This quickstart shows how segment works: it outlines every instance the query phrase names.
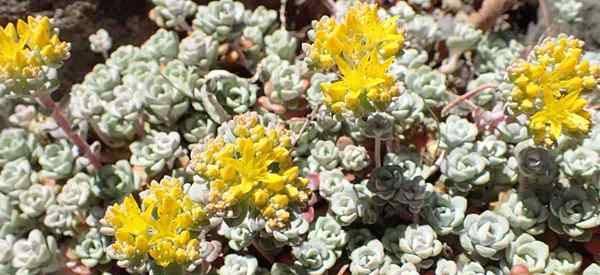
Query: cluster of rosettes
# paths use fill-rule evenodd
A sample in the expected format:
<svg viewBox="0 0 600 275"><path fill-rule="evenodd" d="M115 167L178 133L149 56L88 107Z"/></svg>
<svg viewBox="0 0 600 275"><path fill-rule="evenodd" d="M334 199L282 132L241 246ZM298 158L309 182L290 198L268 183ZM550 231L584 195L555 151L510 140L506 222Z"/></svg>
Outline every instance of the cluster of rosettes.
<svg viewBox="0 0 600 275"><path fill-rule="evenodd" d="M259 210L261 214L267 222L266 227L274 229L283 228L288 222L290 218L290 208L304 204L309 198L309 191L307 187L308 180L299 176L300 169L294 165L290 154L291 140L284 128L278 126L272 127L266 127L259 122L258 113L247 113L235 117L230 124L230 132L209 140L198 148L192 155L193 166L197 172L209 182L209 202L206 207L208 211L217 214L224 214L229 210L239 209L246 205Z"/></svg>
<svg viewBox="0 0 600 275"><path fill-rule="evenodd" d="M44 74L43 67L57 67L61 65L63 60L69 57L70 44L59 40L58 36L51 25L50 20L46 17L30 17L26 21L18 20L16 26L10 22L5 28L0 27L0 80L5 87L0 87L0 92L5 89L15 92L27 92L31 83L39 80Z"/></svg>
<svg viewBox="0 0 600 275"><path fill-rule="evenodd" d="M583 109L587 104L586 100L581 97L583 93L591 91L596 87L598 75L600 74L600 67L590 65L588 61L581 59L583 52L583 41L567 36L563 34L555 38L548 38L541 44L535 47L529 61L521 60L508 70L509 78L515 85L511 95L512 101L517 104L516 109L520 112L532 115L529 126L534 135L536 143L552 145L564 131L572 135L586 134L590 128L590 114Z"/></svg>
<svg viewBox="0 0 600 275"><path fill-rule="evenodd" d="M172 263L182 264L191 263L200 258L199 250L200 240L191 237L191 232L206 220L206 216L202 206L193 202L191 198L184 193L183 184L179 179L166 177L159 182L153 182L147 191L140 194L142 201L141 206L137 203L132 195L126 197L122 204L116 203L108 209L105 216L106 222L114 229L115 241L110 247L116 254L121 255L128 259L144 259L148 253L158 265L165 267Z"/></svg>
<svg viewBox="0 0 600 275"><path fill-rule="evenodd" d="M392 17L381 21L377 14L377 6L360 3L348 9L344 21L337 23L334 18L323 18L314 25L314 43L308 47L308 57L313 64L326 70L337 67L341 75L341 80L331 83L324 83L320 85L324 93L324 100L334 113L339 113L348 110L356 114L361 114L371 111L384 109L390 102L393 97L398 95L398 89L394 84L393 77L386 72L393 62L393 58L403 46L404 40L403 32L399 32L396 24L398 17Z"/></svg>

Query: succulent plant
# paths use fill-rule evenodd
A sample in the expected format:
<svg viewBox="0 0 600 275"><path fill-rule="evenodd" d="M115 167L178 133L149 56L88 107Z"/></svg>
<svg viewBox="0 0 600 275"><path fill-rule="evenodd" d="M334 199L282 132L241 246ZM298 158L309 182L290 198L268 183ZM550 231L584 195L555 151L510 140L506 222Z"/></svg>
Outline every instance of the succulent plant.
<svg viewBox="0 0 600 275"><path fill-rule="evenodd" d="M105 53L109 51L111 49L112 45L112 39L109 34L105 29L99 29L95 32L97 33L92 34L89 36L90 48L93 52L100 53Z"/></svg>
<svg viewBox="0 0 600 275"><path fill-rule="evenodd" d="M198 87L196 87L199 77L196 67L187 65L180 60L176 59L175 60L169 61L163 69L161 77L162 76L168 80L173 87L178 91L189 97L193 97L194 89Z"/></svg>
<svg viewBox="0 0 600 275"><path fill-rule="evenodd" d="M40 230L36 229L30 231L26 239L20 239L15 242L12 247L12 266L17 270L16 274L28 275L50 273L56 271L59 267L59 260L60 254L56 239L52 236L44 236Z"/></svg>
<svg viewBox="0 0 600 275"><path fill-rule="evenodd" d="M503 121L505 122L500 122L496 128L496 132L500 139L508 143L516 144L523 141L527 140L529 137L527 126L519 121L511 122Z"/></svg>
<svg viewBox="0 0 600 275"><path fill-rule="evenodd" d="M262 33L269 33L277 24L278 17L278 13L274 10L268 9L263 6L259 6L254 9L250 15L245 17L245 23L250 26L258 27Z"/></svg>
<svg viewBox="0 0 600 275"><path fill-rule="evenodd" d="M33 218L38 217L44 213L51 205L55 204L56 190L49 186L38 184L32 184L27 190L20 193L19 198L19 208L21 209L23 216L29 218Z"/></svg>
<svg viewBox="0 0 600 275"><path fill-rule="evenodd" d="M518 192L513 189L506 194L506 197L501 199L496 212L508 219L511 227L515 232L526 232L532 235L537 235L542 234L545 230L545 223L549 216L549 212L545 205L540 202L535 193L529 192Z"/></svg>
<svg viewBox="0 0 600 275"><path fill-rule="evenodd" d="M466 216L463 226L464 228L460 235L460 242L462 247L470 254L475 255L494 260L500 259L503 250L507 248L515 237L514 233L510 230L509 222L506 218L488 210L480 214L470 214Z"/></svg>
<svg viewBox="0 0 600 275"><path fill-rule="evenodd" d="M360 129L363 135L366 137L383 140L387 140L392 138L394 131L394 117L393 117L385 112L374 112L367 115L365 119L358 120Z"/></svg>
<svg viewBox="0 0 600 275"><path fill-rule="evenodd" d="M451 191L456 192L469 192L473 187L482 186L488 183L490 179L490 173L487 169L488 164L488 160L478 153L468 149L468 146L462 146L452 150L443 161L440 168L444 179L451 184Z"/></svg>
<svg viewBox="0 0 600 275"><path fill-rule="evenodd" d="M400 230L401 231L399 239L399 250L401 253L400 259L405 263L411 263L417 266L420 265L427 267L432 264L427 262L428 259L436 256L441 253L443 245L437 238L437 235L430 225L411 225L409 226L402 226Z"/></svg>
<svg viewBox="0 0 600 275"><path fill-rule="evenodd" d="M395 166L382 166L377 168L372 172L368 187L370 191L374 193L374 204L383 205L390 204L393 208L397 208L401 205L407 205L409 209L412 213L418 213L422 207L426 196L426 186L421 176L411 177L405 177L403 174L404 170L403 167L394 165Z"/></svg>
<svg viewBox="0 0 600 275"><path fill-rule="evenodd" d="M246 112L255 104L258 87L247 80L239 77L227 71L221 70L212 70L205 76L205 80L201 88L200 94L195 95L201 100L202 106L193 105L195 109L206 111L213 120L218 123L222 123L228 120L227 115L218 113L219 109L231 113L242 113ZM207 100L212 95L217 100Z"/></svg>
<svg viewBox="0 0 600 275"><path fill-rule="evenodd" d="M279 263L274 263L271 268L270 274L275 275L306 275L307 273L300 267L293 265L287 265Z"/></svg>
<svg viewBox="0 0 600 275"><path fill-rule="evenodd" d="M529 147L520 151L518 155L519 165L519 175L523 180L523 181L531 184L544 185L551 183L556 180L559 172L557 163L553 155L548 151L542 148L533 147Z"/></svg>
<svg viewBox="0 0 600 275"><path fill-rule="evenodd" d="M243 4L239 2L230 0L220 0L218 1L209 2L207 6L199 6L193 23L195 27L207 34L212 35L217 41L222 42L238 36L241 32L244 25L244 20L248 14L247 14Z"/></svg>
<svg viewBox="0 0 600 275"><path fill-rule="evenodd" d="M25 158L21 158L6 163L1 170L0 175L0 192L1 192L15 198L19 196L20 193L29 188L33 183L37 182L37 173L33 170L29 161Z"/></svg>
<svg viewBox="0 0 600 275"><path fill-rule="evenodd" d="M353 188L349 181L346 180L342 171L338 169L328 170L322 171L319 175L320 182L319 187L319 192L320 196L328 200L331 200L331 196L336 193L342 192L346 189Z"/></svg>
<svg viewBox="0 0 600 275"><path fill-rule="evenodd" d="M266 53L268 55L277 55L283 60L292 61L296 55L297 43L297 39L289 32L284 29L278 29L271 34L265 37Z"/></svg>
<svg viewBox="0 0 600 275"><path fill-rule="evenodd" d="M338 167L339 161L339 154L337 146L332 141L328 140L317 140L314 145L310 152L310 156L307 159L309 167L311 171L328 170L332 170Z"/></svg>
<svg viewBox="0 0 600 275"><path fill-rule="evenodd" d="M16 128L5 128L0 133L0 166L3 166L10 161L23 157L29 160L35 152L37 152L39 144L34 135L31 134L22 129Z"/></svg>
<svg viewBox="0 0 600 275"><path fill-rule="evenodd" d="M141 50L150 57L162 63L166 63L171 60L176 58L178 54L179 40L177 33L163 29L160 29L154 34L142 45Z"/></svg>
<svg viewBox="0 0 600 275"><path fill-rule="evenodd" d="M85 234L80 235L78 242L74 250L74 254L85 266L90 267L94 267L98 265L107 263L111 260L105 252L109 244L107 237L100 234L100 233L96 228L92 228Z"/></svg>
<svg viewBox="0 0 600 275"><path fill-rule="evenodd" d="M201 31L196 30L180 41L177 59L190 66L196 66L200 72L208 72L215 63L218 55L218 42L208 35Z"/></svg>
<svg viewBox="0 0 600 275"><path fill-rule="evenodd" d="M458 273L458 268L457 263L451 260L449 260L441 258L436 263L435 275L457 275Z"/></svg>
<svg viewBox="0 0 600 275"><path fill-rule="evenodd" d="M367 245L371 240L375 240L376 238L368 229L364 228L359 228L361 229L351 229L347 230L348 241L345 247L348 253L349 252L350 253L360 247L363 246Z"/></svg>
<svg viewBox="0 0 600 275"><path fill-rule="evenodd" d="M197 8L197 4L190 0L153 0L155 7L150 11L149 17L161 28L174 28L178 30L183 29L187 26L186 18L195 14Z"/></svg>
<svg viewBox="0 0 600 275"><path fill-rule="evenodd" d="M415 16L407 22L406 26L406 30L409 37L413 37L419 44L426 46L432 43L440 37L440 32L441 32L439 24L433 16L419 14Z"/></svg>
<svg viewBox="0 0 600 275"><path fill-rule="evenodd" d="M80 87L86 92L90 92L95 94L103 100L109 100L112 94L112 89L114 89L117 85L121 84L121 77L119 69L115 67L103 64L97 64L90 73L86 74L85 78Z"/></svg>
<svg viewBox="0 0 600 275"><path fill-rule="evenodd" d="M12 247L15 241L15 237L12 235L8 235L0 237L0 272L3 272L5 274L14 274L14 269L12 266L11 261L13 257L12 252Z"/></svg>
<svg viewBox="0 0 600 275"><path fill-rule="evenodd" d="M175 124L180 117L189 109L190 103L187 97L175 87L170 80L159 77L154 80L149 86L147 91L144 95L144 108L150 123L171 125Z"/></svg>
<svg viewBox="0 0 600 275"><path fill-rule="evenodd" d="M387 108L388 113L393 116L394 120L394 124L397 129L401 131L408 130L409 128L417 123L422 121L424 117L424 100L416 93L406 92L401 94L398 98L390 103Z"/></svg>
<svg viewBox="0 0 600 275"><path fill-rule="evenodd" d="M332 217L328 216L322 216L317 219L313 226L308 235L308 240L315 239L320 239L324 241L329 249L336 251L337 257L341 256L342 250L348 241L348 237L347 233L343 230L341 225Z"/></svg>
<svg viewBox="0 0 600 275"><path fill-rule="evenodd" d="M32 223L30 219L26 216L21 214L19 210L17 209L18 205L18 200L10 197L0 192L0 236L11 235L15 235L15 236L27 231L31 227Z"/></svg>
<svg viewBox="0 0 600 275"><path fill-rule="evenodd" d="M183 136L187 142L192 143L197 143L201 141L206 138L215 137L217 130L217 124L212 120L205 113L194 113L183 121L182 130Z"/></svg>
<svg viewBox="0 0 600 275"><path fill-rule="evenodd" d="M511 65L511 63L519 57L519 54L525 47L512 38L507 44L504 39L487 34L482 36L482 38L477 46L476 67L480 73L495 72L501 72Z"/></svg>
<svg viewBox="0 0 600 275"><path fill-rule="evenodd" d="M482 141L477 141L476 146L476 151L488 160L488 164L492 167L497 167L507 162L508 146L505 142L497 139L494 135L484 137Z"/></svg>
<svg viewBox="0 0 600 275"><path fill-rule="evenodd" d="M575 252L571 253L560 246L549 253L549 256L545 271L548 274L557 274L572 275L577 274L580 270L582 263L582 257L579 253Z"/></svg>
<svg viewBox="0 0 600 275"><path fill-rule="evenodd" d="M92 197L91 187L95 185L95 178L84 173L78 173L74 175L74 176L67 180L66 184L63 186L60 192L56 197L57 203L61 205L66 205L78 207L85 208L90 201Z"/></svg>
<svg viewBox="0 0 600 275"><path fill-rule="evenodd" d="M77 216L77 211L81 210L78 206L70 205L53 204L47 207L45 217L44 215L43 221L44 225L49 228L51 232L57 235L73 236L76 234L75 230L79 224L79 220Z"/></svg>
<svg viewBox="0 0 600 275"><path fill-rule="evenodd" d="M356 249L351 253L350 257L351 261L350 266L350 273L360 275L375 274L387 274L381 271L388 267L387 266L392 264L390 258L385 256L383 244L378 240L370 240L367 244Z"/></svg>
<svg viewBox="0 0 600 275"><path fill-rule="evenodd" d="M406 80L405 80L408 91L415 93L422 97L426 105L427 106L438 107L444 105L448 98L445 75L424 65L414 70L409 70L406 76Z"/></svg>
<svg viewBox="0 0 600 275"><path fill-rule="evenodd" d="M549 206L551 214L549 218L548 226L555 232L559 234L566 234L570 238L576 241L584 242L588 241L592 236L591 229L600 225L600 209L598 206L597 196L589 191L584 189L580 186L572 186L555 193L550 202Z"/></svg>
<svg viewBox="0 0 600 275"><path fill-rule="evenodd" d="M477 126L467 120L455 115L450 115L446 120L440 124L440 147L446 149L453 149L462 145L468 143L474 142L477 136L478 132Z"/></svg>
<svg viewBox="0 0 600 275"><path fill-rule="evenodd" d="M155 132L140 141L133 142L130 146L130 148L132 155L130 160L131 164L143 167L145 171L149 176L153 176L159 173L166 167L172 167L175 160L185 152L180 146L180 135L176 132Z"/></svg>
<svg viewBox="0 0 600 275"><path fill-rule="evenodd" d="M270 80L272 84L272 90L269 97L271 101L277 104L289 104L292 109L297 105L294 101L300 98L304 94L306 87L306 83L303 78L304 70L300 64L290 64L287 62L283 62L272 71Z"/></svg>
<svg viewBox="0 0 600 275"><path fill-rule="evenodd" d="M424 65L426 65L428 58L427 52L413 48L410 48L403 51L401 55L395 59L394 63L390 67L390 74L394 76L398 80L404 80L409 70L415 70ZM403 5L399 1L396 6Z"/></svg>
<svg viewBox="0 0 600 275"><path fill-rule="evenodd" d="M334 265L337 259L335 252L327 246L323 240L319 239L312 239L302 243L301 246L293 247L292 252L295 258L295 264L301 267L310 275L318 275L323 274Z"/></svg>
<svg viewBox="0 0 600 275"><path fill-rule="evenodd" d="M600 273L600 265L596 264L597 263L592 263L583 271L582 275L593 275L598 273L599 271Z"/></svg>
<svg viewBox="0 0 600 275"><path fill-rule="evenodd" d="M353 222L359 217L359 206L360 202L356 193L350 185L350 188L343 188L343 190L336 192L331 195L329 209L331 213L335 218L337 222L344 226L350 225Z"/></svg>
<svg viewBox="0 0 600 275"><path fill-rule="evenodd" d="M52 143L45 146L39 157L39 163L42 168L40 175L47 178L54 179L63 179L72 175L75 170L75 160L78 155L78 149L67 140L61 139L56 143Z"/></svg>
<svg viewBox="0 0 600 275"><path fill-rule="evenodd" d="M367 151L363 146L347 145L340 153L341 163L343 168L347 170L354 171L359 171L367 167L369 163L369 159Z"/></svg>
<svg viewBox="0 0 600 275"><path fill-rule="evenodd" d="M134 138L138 128L142 114L143 100L141 94L133 90L129 86L119 85L113 91L115 97L110 101L103 103L105 113L100 116L97 123L93 121L91 122L97 124L96 131L100 131L100 134L110 137L110 141L105 141L110 147L121 147L127 144Z"/></svg>
<svg viewBox="0 0 600 275"><path fill-rule="evenodd" d="M92 182L96 183L91 188L91 190L96 196L104 198L117 199L122 198L131 193L140 189L142 184L142 180L132 169L130 163L126 160L120 160L111 165L105 165L96 175L96 179Z"/></svg>
<svg viewBox="0 0 600 275"><path fill-rule="evenodd" d="M458 196L452 196L445 194L435 193L429 197L425 209L425 216L428 222L436 231L439 235L446 235L452 233L458 233L462 227L467 206L467 201L464 197Z"/></svg>
<svg viewBox="0 0 600 275"><path fill-rule="evenodd" d="M579 1L574 0L560 1L554 0L550 2L556 12L555 14L555 20L561 24L569 24L571 25L581 21L584 19L579 15L583 7L584 9L584 3Z"/></svg>
<svg viewBox="0 0 600 275"><path fill-rule="evenodd" d="M132 89L142 91L146 91L155 80L161 77L160 74L160 67L159 63L155 60L149 59L151 60L140 60L134 61L124 70L122 79L124 84L131 87Z"/></svg>
<svg viewBox="0 0 600 275"><path fill-rule="evenodd" d="M575 149L568 150L563 153L562 158L559 165L563 173L572 178L589 179L600 169L599 162L600 164L600 157L597 152L596 152L591 149L581 146L580 146Z"/></svg>
<svg viewBox="0 0 600 275"><path fill-rule="evenodd" d="M337 75L333 73L323 73L317 72L312 75L310 79L310 84L306 92L306 97L311 106L316 108L316 106L323 104L324 96L320 86L322 82L323 83L327 83L335 81L337 79Z"/></svg>
<svg viewBox="0 0 600 275"><path fill-rule="evenodd" d="M543 242L537 240L529 234L524 233L519 236L511 243L506 251L506 262L509 266L522 265L526 266L531 273L540 273L544 271L549 254L549 246Z"/></svg>
<svg viewBox="0 0 600 275"><path fill-rule="evenodd" d="M452 33L446 38L446 43L451 51L459 52L463 52L467 50L473 49L477 44L481 38L482 32L469 24L461 23L455 23L453 27Z"/></svg>
<svg viewBox="0 0 600 275"><path fill-rule="evenodd" d="M240 251L246 248L253 240L258 230L257 222L248 217L240 223L235 225L229 226L226 222L222 223L219 229L218 233L228 239L228 244L230 248L236 251Z"/></svg>
<svg viewBox="0 0 600 275"><path fill-rule="evenodd" d="M246 275L259 274L260 266L259 268L257 259L249 255L243 256L236 254L229 254L225 256L224 265L218 269L217 274L222 275Z"/></svg>
<svg viewBox="0 0 600 275"><path fill-rule="evenodd" d="M110 58L106 60L106 64L119 70L119 71L123 71L127 69L130 63L140 58L140 48L130 45L124 45L126 46L121 46L111 53Z"/></svg>
<svg viewBox="0 0 600 275"><path fill-rule="evenodd" d="M310 223L301 215L294 215L294 217L286 228L282 230L275 230L271 232L266 231L272 234L274 239L279 242L295 245L299 243L302 239L303 235L305 235L309 230Z"/></svg>

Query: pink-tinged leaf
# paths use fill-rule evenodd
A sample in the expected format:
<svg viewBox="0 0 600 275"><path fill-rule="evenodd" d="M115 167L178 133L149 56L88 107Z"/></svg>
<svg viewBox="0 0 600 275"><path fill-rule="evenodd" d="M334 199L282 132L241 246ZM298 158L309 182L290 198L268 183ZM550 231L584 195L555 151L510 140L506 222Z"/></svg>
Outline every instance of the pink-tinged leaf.
<svg viewBox="0 0 600 275"><path fill-rule="evenodd" d="M315 211L313 207L311 206L309 206L306 211L302 213L303 217L307 222L312 223L315 217Z"/></svg>

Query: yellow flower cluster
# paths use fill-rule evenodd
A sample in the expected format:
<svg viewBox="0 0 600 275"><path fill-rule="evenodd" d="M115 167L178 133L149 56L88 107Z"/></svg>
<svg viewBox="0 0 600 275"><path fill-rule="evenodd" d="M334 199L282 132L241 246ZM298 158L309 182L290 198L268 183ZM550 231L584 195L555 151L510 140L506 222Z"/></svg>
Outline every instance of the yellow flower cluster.
<svg viewBox="0 0 600 275"><path fill-rule="evenodd" d="M517 104L517 111L531 115L529 129L533 132L536 143L550 146L557 140L563 131L573 135L586 134L590 128L590 114L583 109L587 104L586 100L580 97L584 93L593 90L596 86L600 71L599 67L590 65L588 61L580 59L583 53L583 41L562 34L555 38L548 38L535 48L530 61L520 60L508 70L509 77L515 86L511 94L511 100Z"/></svg>
<svg viewBox="0 0 600 275"><path fill-rule="evenodd" d="M301 207L308 199L310 191L307 187L308 180L299 176L299 168L293 164L290 154L291 142L286 130L280 127L266 127L260 124L257 113L247 113L235 117L230 123L235 140L221 136L208 140L202 148L192 154L192 164L196 171L210 182L209 187L209 202L207 206L207 211L219 215L242 205L248 205L259 212L266 221L269 228L278 229L286 226L290 217L290 207L295 206Z"/></svg>
<svg viewBox="0 0 600 275"><path fill-rule="evenodd" d="M17 21L16 26L10 22L5 28L0 27L0 79L7 81L23 82L27 79L38 78L41 71L41 66L57 66L64 60L69 57L70 44L65 42L60 41L51 24L47 17L28 17L26 22L22 20Z"/></svg>
<svg viewBox="0 0 600 275"><path fill-rule="evenodd" d="M115 243L111 245L114 250L130 259L140 258L148 254L161 266L167 266L172 263L183 264L190 263L200 258L199 251L200 240L192 238L190 231L206 221L206 215L201 205L194 202L184 193L182 182L178 179L166 177L159 182L153 181L143 197L140 208L132 195L125 198L122 204L116 203L108 209L105 215L105 219L115 230Z"/></svg>
<svg viewBox="0 0 600 275"><path fill-rule="evenodd" d="M364 3L358 3L354 6L349 8L343 22L336 22L334 18L324 18L315 24L315 39L309 50L309 58L318 66L324 69L338 68L341 74L341 80L334 83L325 83L320 86L324 92L325 102L333 112L339 113L347 109L358 114L386 107L394 96L398 96L398 88L394 86L393 78L386 73L393 61L393 57L402 49L404 41L404 34L398 31L397 22L398 17L391 17L382 21L377 14L377 6Z"/></svg>

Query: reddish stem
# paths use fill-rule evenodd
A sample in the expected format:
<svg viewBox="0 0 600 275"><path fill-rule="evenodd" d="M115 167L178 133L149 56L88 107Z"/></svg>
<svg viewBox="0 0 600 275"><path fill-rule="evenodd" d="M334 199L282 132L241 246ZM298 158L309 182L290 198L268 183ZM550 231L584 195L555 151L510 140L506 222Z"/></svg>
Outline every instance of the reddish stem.
<svg viewBox="0 0 600 275"><path fill-rule="evenodd" d="M60 106L56 104L49 94L43 93L37 97L38 101L46 108L53 110L51 114L53 118L57 124L64 132L67 136L70 141L77 146L94 167L96 170L100 170L102 166L98 158L94 152L92 152L88 144L83 140L81 136L72 130L70 123L62 111Z"/></svg>

